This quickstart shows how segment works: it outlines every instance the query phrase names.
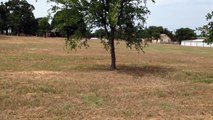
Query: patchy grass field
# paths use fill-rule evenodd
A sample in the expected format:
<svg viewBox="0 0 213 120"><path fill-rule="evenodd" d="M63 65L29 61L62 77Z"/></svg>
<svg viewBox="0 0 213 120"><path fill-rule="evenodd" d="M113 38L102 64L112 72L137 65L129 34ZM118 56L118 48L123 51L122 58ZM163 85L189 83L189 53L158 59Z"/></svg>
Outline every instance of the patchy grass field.
<svg viewBox="0 0 213 120"><path fill-rule="evenodd" d="M66 50L63 39L50 38L22 37L10 37L0 36L0 120L29 120L33 119L37 120L41 119L48 120L79 120L83 119L102 120L121 120L125 119L134 120L148 119L152 120L167 119L193 119L198 120L202 119L209 120L213 120L213 48L207 48L183 47L176 45L159 45L151 44L145 50L145 54L132 50L127 49L122 42L118 43L116 47L118 70L114 71L109 70L110 57L109 53L104 50L102 45L97 41L90 41L90 47L87 49L81 49L71 52Z"/></svg>

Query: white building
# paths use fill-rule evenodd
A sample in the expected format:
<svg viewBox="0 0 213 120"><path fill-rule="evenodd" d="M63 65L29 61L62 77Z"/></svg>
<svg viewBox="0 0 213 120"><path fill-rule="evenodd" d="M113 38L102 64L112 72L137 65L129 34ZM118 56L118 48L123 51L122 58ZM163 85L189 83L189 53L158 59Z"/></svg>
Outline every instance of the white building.
<svg viewBox="0 0 213 120"><path fill-rule="evenodd" d="M208 44L204 42L204 39L197 39L195 40L185 40L181 41L181 45L184 46L189 46L202 47L212 47L213 49L213 44Z"/></svg>

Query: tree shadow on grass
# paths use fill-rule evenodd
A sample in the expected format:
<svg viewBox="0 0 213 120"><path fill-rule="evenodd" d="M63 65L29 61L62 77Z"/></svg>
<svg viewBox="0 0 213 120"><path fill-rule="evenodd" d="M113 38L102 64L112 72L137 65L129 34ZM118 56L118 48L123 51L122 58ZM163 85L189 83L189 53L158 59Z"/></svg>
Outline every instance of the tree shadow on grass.
<svg viewBox="0 0 213 120"><path fill-rule="evenodd" d="M130 66L122 65L121 67L120 65L117 71L118 73L131 75L132 76L142 77L145 76L161 76L161 77L165 76L171 72L175 71L174 70L174 69L161 66L156 66L148 65L139 67L141 66Z"/></svg>
<svg viewBox="0 0 213 120"><path fill-rule="evenodd" d="M117 72L119 74L125 74L138 77L149 76L159 76L163 77L169 74L170 73L175 71L175 69L162 66L147 65L143 66L129 65L118 65L116 70L114 71ZM95 65L88 67L88 71L111 71L109 67L109 65Z"/></svg>

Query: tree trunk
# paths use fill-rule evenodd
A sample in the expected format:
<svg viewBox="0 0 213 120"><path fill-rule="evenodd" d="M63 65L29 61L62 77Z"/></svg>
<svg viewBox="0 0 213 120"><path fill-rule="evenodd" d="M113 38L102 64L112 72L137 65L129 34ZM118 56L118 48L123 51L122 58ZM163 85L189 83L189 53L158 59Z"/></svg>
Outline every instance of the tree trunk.
<svg viewBox="0 0 213 120"><path fill-rule="evenodd" d="M8 29L6 29L6 35L8 35Z"/></svg>
<svg viewBox="0 0 213 120"><path fill-rule="evenodd" d="M114 70L116 69L116 60L115 49L114 38L115 40L115 36L114 32L115 34L115 30L113 27L111 30L111 35L110 39L111 37L110 41L110 45L111 59L111 69Z"/></svg>
<svg viewBox="0 0 213 120"><path fill-rule="evenodd" d="M70 34L69 30L66 30L67 37L66 35L68 41L70 38Z"/></svg>

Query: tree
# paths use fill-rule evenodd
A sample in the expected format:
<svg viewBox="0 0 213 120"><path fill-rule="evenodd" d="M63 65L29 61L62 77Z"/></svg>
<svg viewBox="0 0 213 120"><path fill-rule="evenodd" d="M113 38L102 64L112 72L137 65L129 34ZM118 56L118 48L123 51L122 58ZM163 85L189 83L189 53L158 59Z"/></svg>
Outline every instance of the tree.
<svg viewBox="0 0 213 120"><path fill-rule="evenodd" d="M175 33L175 36L179 43L183 40L191 40L196 39L197 35L196 35L195 31L189 28L179 28L181 29L177 29Z"/></svg>
<svg viewBox="0 0 213 120"><path fill-rule="evenodd" d="M205 42L209 43L207 44L213 43L213 21L211 21L213 17L213 10L212 12L207 14L206 17L207 21L210 21L208 24L203 26L204 27L200 27L197 29L201 31L201 36L204 37L205 37Z"/></svg>
<svg viewBox="0 0 213 120"><path fill-rule="evenodd" d="M9 12L8 19L8 26L11 30L13 34L15 34L20 35L18 34L22 33L30 35L35 33L36 29L36 21L34 15L32 11L34 10L34 6L30 4L25 0L11 0L5 3L6 7L6 8Z"/></svg>
<svg viewBox="0 0 213 120"><path fill-rule="evenodd" d="M4 3L2 2L1 1L0 10L0 33L3 34L5 29L7 34L7 32L8 26L7 28L8 21L8 16L9 12L6 7Z"/></svg>
<svg viewBox="0 0 213 120"><path fill-rule="evenodd" d="M32 11L35 9L33 5L29 4L26 0L22 0L20 4L21 8L20 11L21 9L21 18L20 16L21 21L20 22L22 31L20 31L27 35L35 35L37 28L37 22L34 15Z"/></svg>
<svg viewBox="0 0 213 120"><path fill-rule="evenodd" d="M73 35L74 35L73 38L81 38L87 34L86 27L86 25L83 19L83 15L76 9L72 9L65 7L67 8L60 9L62 10L57 11L53 18L52 25L53 28L56 28L60 30L64 30L66 32L67 40L69 41L68 43L73 41L70 41L70 36ZM76 46L75 44L74 46Z"/></svg>
<svg viewBox="0 0 213 120"><path fill-rule="evenodd" d="M48 17L40 17L42 18L38 18L36 19L38 24L37 35L41 36L45 36L46 38L46 34L47 32L50 28L50 24L48 23L49 19Z"/></svg>
<svg viewBox="0 0 213 120"><path fill-rule="evenodd" d="M148 29L149 34L151 35L153 39L157 39L156 40L160 38L160 36L163 32L163 27L161 26L150 26Z"/></svg>
<svg viewBox="0 0 213 120"><path fill-rule="evenodd" d="M106 45L110 48L111 58L111 69L114 70L116 69L116 64L115 43L115 38L116 38L115 34L116 32L120 34L120 39L126 41L126 45L130 48L134 47L138 51L142 50L143 52L143 46L142 41L139 37L138 38L139 34L138 32L142 29L144 24L146 20L146 15L150 12L147 7L146 5L148 1L148 0L88 0L49 0L58 3L63 6L62 7L62 8L71 9L75 11L79 11L83 16L83 19L86 24L88 28L94 28L96 27L105 29L107 42L104 44ZM154 2L154 0L150 0L150 1ZM73 41L70 42L73 43Z"/></svg>

